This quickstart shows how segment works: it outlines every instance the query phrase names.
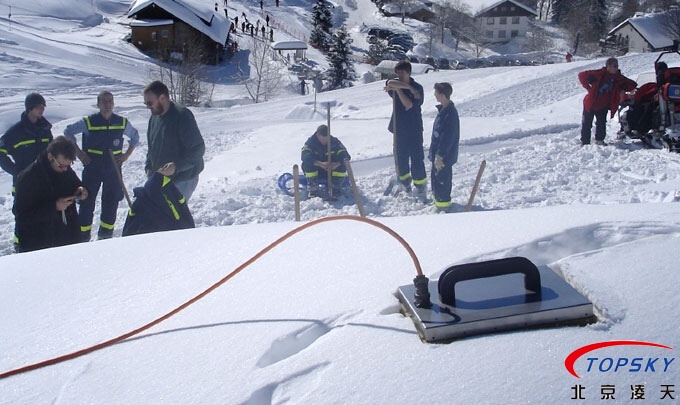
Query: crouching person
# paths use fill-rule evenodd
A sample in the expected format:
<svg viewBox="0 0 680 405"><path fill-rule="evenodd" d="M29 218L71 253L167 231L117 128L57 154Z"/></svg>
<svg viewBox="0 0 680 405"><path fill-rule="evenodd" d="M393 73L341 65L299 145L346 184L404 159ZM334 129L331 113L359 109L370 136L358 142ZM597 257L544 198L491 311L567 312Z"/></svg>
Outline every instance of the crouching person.
<svg viewBox="0 0 680 405"><path fill-rule="evenodd" d="M307 186L310 197L314 197L319 196L319 182L325 182L328 177L328 173L330 170L332 184L327 187L332 190L332 195L339 195L341 191L343 183L347 175L346 168L344 164L345 159L350 160L351 158L345 147L339 139L329 135L328 127L325 125L320 125L312 136L308 138L301 150L302 169L307 179ZM330 141L330 163L328 157L329 143Z"/></svg>
<svg viewBox="0 0 680 405"><path fill-rule="evenodd" d="M25 252L76 243L80 241L80 229L77 210L75 204L76 200L88 198L88 193L71 166L76 157L76 145L64 136L59 136L50 142L45 150L39 154L35 161L18 175L13 210L15 217L19 251Z"/></svg>

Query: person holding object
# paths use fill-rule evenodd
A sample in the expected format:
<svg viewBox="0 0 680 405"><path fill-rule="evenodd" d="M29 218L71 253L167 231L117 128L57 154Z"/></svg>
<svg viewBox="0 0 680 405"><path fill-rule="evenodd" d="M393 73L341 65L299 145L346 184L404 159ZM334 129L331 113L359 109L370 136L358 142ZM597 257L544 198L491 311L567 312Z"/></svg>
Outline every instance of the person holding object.
<svg viewBox="0 0 680 405"><path fill-rule="evenodd" d="M610 111L610 117L613 117L618 108L624 92L633 90L638 86L636 82L622 75L616 58L612 57L606 60L605 68L583 71L578 74L579 82L588 92L583 101L583 109L581 127L581 145L590 145L593 120L596 119L595 141L596 145L606 146L605 140L606 134L606 120L607 112Z"/></svg>
<svg viewBox="0 0 680 405"><path fill-rule="evenodd" d="M421 109L423 102L423 87L411 77L412 68L409 61L400 61L395 67L396 79L387 80L384 90L393 98L393 113L388 128L391 133L396 134L396 164L400 181L409 192L412 181L420 194L425 195L427 181L424 160L423 137L423 125Z"/></svg>
<svg viewBox="0 0 680 405"><path fill-rule="evenodd" d="M154 172L158 172L170 178L187 202L193 193L199 181L199 175L204 168L204 162L205 144L193 114L190 110L171 101L169 97L169 91L166 85L159 81L155 81L146 86L143 93L145 104L152 114L149 120L147 135L148 150L145 167L146 174L149 178Z"/></svg>
<svg viewBox="0 0 680 405"><path fill-rule="evenodd" d="M451 206L452 166L457 162L459 149L460 129L459 116L454 104L450 99L453 90L450 83L443 82L434 84L434 96L440 104L436 106L438 112L433 125L429 154L429 159L432 163L431 176L431 185L434 197L434 204L439 211L448 212Z"/></svg>
<svg viewBox="0 0 680 405"><path fill-rule="evenodd" d="M98 231L98 239L107 239L112 237L119 203L124 197L123 189L118 176L122 165L129 157L139 143L139 136L138 132L127 119L113 113L114 105L114 95L108 91L102 91L97 97L97 105L100 113L93 114L67 126L64 131L64 135L76 145L78 157L84 165L82 176L83 183L90 192L90 197L81 201L79 212L80 227L82 241L90 241L96 197L102 187L100 223ZM75 134L82 133L82 149L78 147ZM128 149L123 153L123 135L128 138ZM111 158L111 152L115 158L115 164Z"/></svg>
<svg viewBox="0 0 680 405"><path fill-rule="evenodd" d="M347 175L347 170L343 160L352 160L346 148L338 138L329 135L328 125L320 125L312 136L308 138L301 150L302 169L307 179L307 188L309 193L309 197L315 197L319 196L319 179L326 179L330 170L332 184L327 186L332 188L332 195L336 196L340 194L343 183ZM331 156L330 163L328 157L329 143L330 141L330 152Z"/></svg>
<svg viewBox="0 0 680 405"><path fill-rule="evenodd" d="M76 243L80 242L80 230L77 211L74 202L79 199L88 199L89 193L71 167L76 157L76 145L65 137L59 136L48 144L46 150L40 153L36 160L17 176L16 191L13 209L15 217L19 252L25 252Z"/></svg>

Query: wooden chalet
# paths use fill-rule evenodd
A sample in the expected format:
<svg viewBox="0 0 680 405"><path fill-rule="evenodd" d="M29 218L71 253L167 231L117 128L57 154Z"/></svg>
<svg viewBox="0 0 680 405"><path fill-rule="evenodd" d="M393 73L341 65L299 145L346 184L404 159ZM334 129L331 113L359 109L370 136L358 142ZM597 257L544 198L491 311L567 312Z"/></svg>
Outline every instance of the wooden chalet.
<svg viewBox="0 0 680 405"><path fill-rule="evenodd" d="M177 60L199 60L204 63L219 63L229 40L230 21L227 17L226 10L215 3L203 0L134 0L128 11L128 17L134 20L130 23L131 31L131 41L136 47L161 59L166 60L172 59Z"/></svg>
<svg viewBox="0 0 680 405"><path fill-rule="evenodd" d="M491 43L498 42L506 42L516 37L526 36L529 26L529 21L535 19L538 15L535 10L517 1L511 0L503 0L494 4L479 11L474 17L482 32L486 41Z"/></svg>

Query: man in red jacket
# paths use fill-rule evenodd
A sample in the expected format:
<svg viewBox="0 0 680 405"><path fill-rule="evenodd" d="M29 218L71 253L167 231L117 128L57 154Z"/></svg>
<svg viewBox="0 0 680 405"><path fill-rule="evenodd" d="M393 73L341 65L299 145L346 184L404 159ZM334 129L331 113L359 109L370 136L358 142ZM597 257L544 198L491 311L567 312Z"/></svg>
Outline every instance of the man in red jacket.
<svg viewBox="0 0 680 405"><path fill-rule="evenodd" d="M582 116L581 137L581 145L590 144L593 119L596 117L595 143L599 145L607 145L604 141L606 134L606 115L609 110L612 118L617 110L623 92L634 90L637 86L636 82L622 75L618 67L618 62L616 58L612 57L607 59L605 67L597 70L588 70L579 73L578 78L581 84L588 92L583 101L584 107Z"/></svg>

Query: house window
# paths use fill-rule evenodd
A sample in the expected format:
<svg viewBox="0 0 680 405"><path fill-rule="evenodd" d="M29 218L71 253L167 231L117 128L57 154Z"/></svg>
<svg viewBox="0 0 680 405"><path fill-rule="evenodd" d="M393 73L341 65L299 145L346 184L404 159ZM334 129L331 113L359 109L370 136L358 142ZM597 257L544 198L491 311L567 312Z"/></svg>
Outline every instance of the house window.
<svg viewBox="0 0 680 405"><path fill-rule="evenodd" d="M511 30L511 38L514 38L518 36L518 30Z"/></svg>
<svg viewBox="0 0 680 405"><path fill-rule="evenodd" d="M514 16L516 17L512 17L512 24L516 25L520 23L520 17L518 16Z"/></svg>
<svg viewBox="0 0 680 405"><path fill-rule="evenodd" d="M511 11L515 11L515 6L511 6L510 9Z"/></svg>
<svg viewBox="0 0 680 405"><path fill-rule="evenodd" d="M506 38L506 31L502 30L500 31L498 31L498 38Z"/></svg>
<svg viewBox="0 0 680 405"><path fill-rule="evenodd" d="M485 31L485 36L488 38L492 39L493 37L493 32L492 30L489 30Z"/></svg>
<svg viewBox="0 0 680 405"><path fill-rule="evenodd" d="M492 17L488 17L487 20L487 24L489 25L493 25L494 23L494 18Z"/></svg>
<svg viewBox="0 0 680 405"><path fill-rule="evenodd" d="M500 17L499 19L500 21L498 22L502 25L506 25L507 23L507 17Z"/></svg>
<svg viewBox="0 0 680 405"><path fill-rule="evenodd" d="M169 31L167 30L162 30L161 33L162 38L168 38L169 36Z"/></svg>
<svg viewBox="0 0 680 405"><path fill-rule="evenodd" d="M152 41L156 42L157 40L157 31L156 33L155 31L151 33L151 37Z"/></svg>

